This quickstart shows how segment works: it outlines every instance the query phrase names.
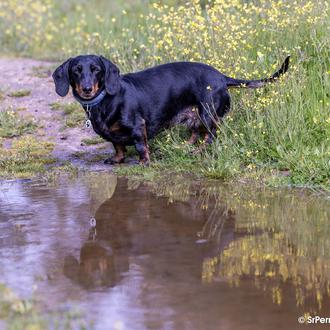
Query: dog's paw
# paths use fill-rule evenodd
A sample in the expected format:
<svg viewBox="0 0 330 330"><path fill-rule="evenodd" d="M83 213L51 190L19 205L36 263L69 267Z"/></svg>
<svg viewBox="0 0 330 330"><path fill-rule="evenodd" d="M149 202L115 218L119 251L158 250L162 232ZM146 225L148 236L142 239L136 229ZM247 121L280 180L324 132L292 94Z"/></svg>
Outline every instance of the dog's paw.
<svg viewBox="0 0 330 330"><path fill-rule="evenodd" d="M108 158L104 160L104 164L108 164L113 165L119 164L124 162L124 158L119 158L112 157Z"/></svg>
<svg viewBox="0 0 330 330"><path fill-rule="evenodd" d="M139 164L145 167L149 167L150 163L150 160L148 159L141 159L139 162Z"/></svg>

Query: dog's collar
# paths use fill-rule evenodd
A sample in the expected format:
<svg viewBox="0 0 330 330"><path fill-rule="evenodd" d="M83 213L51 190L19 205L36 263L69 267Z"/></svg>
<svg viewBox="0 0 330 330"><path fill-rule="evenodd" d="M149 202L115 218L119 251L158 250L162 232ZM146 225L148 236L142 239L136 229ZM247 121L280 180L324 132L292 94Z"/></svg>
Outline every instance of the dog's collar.
<svg viewBox="0 0 330 330"><path fill-rule="evenodd" d="M78 96L74 94L73 95L76 100L83 106L86 107L91 108L96 106L103 100L107 93L105 89L104 89L94 98L89 100L83 99Z"/></svg>

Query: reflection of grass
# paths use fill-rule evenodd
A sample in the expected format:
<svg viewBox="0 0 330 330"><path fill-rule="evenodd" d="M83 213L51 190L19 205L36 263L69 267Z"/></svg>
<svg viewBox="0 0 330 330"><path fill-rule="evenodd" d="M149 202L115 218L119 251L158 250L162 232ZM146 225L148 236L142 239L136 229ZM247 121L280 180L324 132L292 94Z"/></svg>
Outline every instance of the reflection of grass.
<svg viewBox="0 0 330 330"><path fill-rule="evenodd" d="M0 111L0 137L10 137L19 136L25 133L30 133L34 131L37 126L35 122L34 121L23 118L18 115L12 110L7 110L3 111Z"/></svg>
<svg viewBox="0 0 330 330"><path fill-rule="evenodd" d="M80 105L76 102L69 103L65 103L55 102L50 105L52 110L62 110L65 116L65 126L68 127L72 127L83 126L86 118L84 111Z"/></svg>
<svg viewBox="0 0 330 330"><path fill-rule="evenodd" d="M274 303L281 304L286 296L285 291L289 285L295 289L297 306L305 306L308 301L314 308L321 308L324 297L330 295L330 230L329 225L330 205L326 198L308 193L303 194L290 190L273 190L248 186L236 185L221 185L213 180L208 183L199 183L184 176L169 176L157 179L147 184L156 195L167 197L170 202L191 200L192 196L197 197L193 204L206 211L207 219L201 232L202 238L221 241L221 233L224 224L232 222L233 240L229 242L224 250L210 258L204 259L202 277L204 281L211 282L223 277L233 284L239 286L241 280L253 279L258 288L262 288L271 294ZM134 180L130 183L131 187L137 186L139 182Z"/></svg>
<svg viewBox="0 0 330 330"><path fill-rule="evenodd" d="M214 259L207 260L204 264L204 280L211 281L214 276L222 276L226 278L233 284L239 286L241 279L249 277L254 279L258 287L262 286L271 294L274 303L281 304L286 295L283 291L287 289L287 284L291 284L295 289L297 306L303 306L309 299L309 303L320 309L322 308L322 303L325 296L330 296L328 289L330 284L329 277L330 260L321 256L308 256L308 254L302 253L297 254L296 245L293 245L288 235L282 232L277 232L273 233L265 233L259 236L250 236L232 242L226 251L216 258L217 262L213 263L213 272L209 266ZM300 247L302 242L298 242Z"/></svg>
<svg viewBox="0 0 330 330"><path fill-rule="evenodd" d="M53 148L53 143L39 141L31 137L23 137L13 142L12 147L8 149L6 148L0 148L0 169L1 177L30 177L35 175L35 174L44 172L46 168L45 166L54 162L54 160L49 156Z"/></svg>
<svg viewBox="0 0 330 330"><path fill-rule="evenodd" d="M6 328L10 330L19 330L24 329L28 330L57 329L91 329L92 325L87 323L79 312L71 308L64 313L60 313L56 311L52 312L42 312L38 307L36 302L32 299L20 299L11 289L0 283L0 318L4 320L6 324Z"/></svg>
<svg viewBox="0 0 330 330"><path fill-rule="evenodd" d="M31 91L26 89L23 89L15 91L9 93L8 95L12 97L22 97L27 96L31 94Z"/></svg>

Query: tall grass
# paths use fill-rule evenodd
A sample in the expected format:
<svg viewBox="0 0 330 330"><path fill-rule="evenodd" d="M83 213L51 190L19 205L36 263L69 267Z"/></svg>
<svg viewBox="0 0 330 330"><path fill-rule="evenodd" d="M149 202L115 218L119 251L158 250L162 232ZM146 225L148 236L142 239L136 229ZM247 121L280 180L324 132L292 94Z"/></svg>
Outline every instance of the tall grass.
<svg viewBox="0 0 330 330"><path fill-rule="evenodd" d="M287 75L277 83L256 91L246 90L232 91L233 111L218 128L218 138L202 155L191 156L191 149L182 145L183 138L180 130L175 129L164 134L152 144L156 150L151 170L166 169L189 171L216 178L235 178L244 176L258 178L284 172L285 183L329 187L330 160L330 62L329 57L330 33L329 6L327 1L289 0L279 1L261 0L249 1L237 0L231 1L217 0L205 3L195 0L191 0L182 5L169 1L160 3L139 2L87 1L33 1L5 0L0 5L0 39L4 51L37 57L53 58L58 60L80 53L98 53L109 57L125 72L169 61L187 60L207 62L228 75L236 77L257 78L270 75L288 53L292 55L292 64Z"/></svg>

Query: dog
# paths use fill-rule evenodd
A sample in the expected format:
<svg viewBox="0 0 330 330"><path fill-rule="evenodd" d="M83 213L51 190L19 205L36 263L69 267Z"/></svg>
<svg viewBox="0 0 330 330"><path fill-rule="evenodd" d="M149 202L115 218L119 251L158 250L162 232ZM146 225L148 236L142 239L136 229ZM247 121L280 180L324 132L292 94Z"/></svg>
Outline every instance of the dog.
<svg viewBox="0 0 330 330"><path fill-rule="evenodd" d="M95 132L106 140L113 143L116 153L113 157L106 159L104 163L117 164L124 162L127 145L134 145L139 155L141 164L148 165L150 161L148 141L169 125L176 117L182 122L194 118L189 127L191 131L191 137L188 143L195 144L201 134L204 134L204 143L211 143L216 135L216 124L230 109L230 96L227 89L235 87L258 88L275 81L288 70L290 56L287 57L278 71L268 78L256 80L237 79L226 76L211 66L202 63L192 62L176 62L159 65L139 72L125 74L121 75L117 66L109 60L102 56L92 55L82 55L69 59L59 66L54 72L52 76L54 80L57 94L64 98L67 94L71 85L74 98L83 106ZM197 107L198 117L196 121L196 114L190 115L193 107ZM213 114L209 111L213 108Z"/></svg>

